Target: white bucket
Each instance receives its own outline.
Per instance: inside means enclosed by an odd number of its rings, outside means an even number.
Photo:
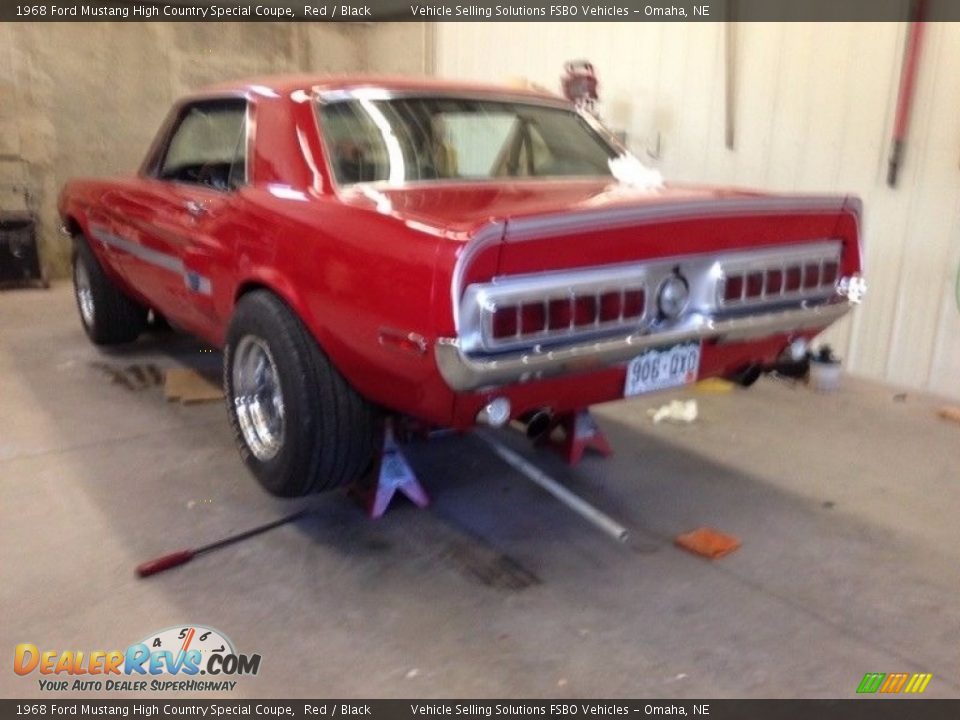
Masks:
[[[814,391],[826,393],[836,392],[840,389],[841,375],[841,364],[838,362],[822,362],[814,360],[810,363],[809,384]]]

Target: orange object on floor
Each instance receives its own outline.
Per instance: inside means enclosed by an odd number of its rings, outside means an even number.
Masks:
[[[942,407],[937,411],[940,418],[958,423],[960,423],[960,407],[946,406],[947,407]]]
[[[741,541],[736,537],[724,534],[712,528],[700,528],[676,537],[675,542],[677,546],[697,555],[711,559],[716,559],[726,556],[741,547]]]

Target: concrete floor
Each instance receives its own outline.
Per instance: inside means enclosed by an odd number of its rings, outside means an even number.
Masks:
[[[446,438],[410,447],[409,457],[436,501],[429,512],[399,502],[381,522],[369,522],[342,493],[312,499],[315,515],[149,580],[134,579],[134,565],[160,553],[207,542],[275,517],[304,503],[273,500],[257,487],[234,451],[222,404],[183,406],[165,402],[160,386],[132,389],[110,379],[128,366],[215,365],[219,358],[189,339],[169,334],[144,338],[132,348],[101,353],[83,337],[68,285],[0,293],[0,650],[7,658],[0,676],[0,697],[40,695],[36,677],[14,677],[8,660],[16,643],[28,641],[49,649],[119,649],[167,626],[201,622],[224,631],[241,652],[262,654],[261,675],[240,681],[238,696],[444,696],[851,697],[864,672],[933,672],[926,696],[960,696],[960,522],[960,427],[935,417],[936,400],[911,394],[897,402],[892,389],[847,378],[841,394],[824,396],[768,379],[735,394],[676,393],[596,408],[596,415],[617,451],[611,459],[590,458],[571,471],[547,451],[531,451],[521,437],[503,432],[504,440],[634,531],[629,545],[617,545],[499,461],[475,438]],[[744,547],[721,561],[707,562],[674,548],[673,536],[706,524],[741,537]],[[689,427],[651,425],[645,411],[669,398],[697,396],[702,418]]]

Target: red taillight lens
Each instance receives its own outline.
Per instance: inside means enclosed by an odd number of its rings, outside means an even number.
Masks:
[[[806,289],[810,289],[817,288],[820,284],[820,266],[817,264],[808,264],[805,268],[803,286]]]
[[[783,287],[783,272],[780,270],[769,270],[766,276],[767,290],[767,294],[779,294]]]
[[[540,333],[545,329],[546,319],[545,307],[543,303],[533,303],[529,304],[522,304],[520,312],[520,320],[521,334],[525,335],[529,334]]]
[[[794,292],[800,289],[801,283],[801,271],[800,267],[789,267],[786,272],[786,290],[789,292]]]
[[[835,283],[837,279],[839,271],[839,265],[835,262],[828,262],[823,265],[823,270],[821,280],[822,285],[829,285]]]
[[[616,292],[609,292],[602,294],[600,300],[600,318],[601,322],[608,322],[620,319],[622,304],[622,294],[617,290]]]
[[[554,330],[567,329],[571,326],[572,316],[571,302],[568,298],[549,301],[549,329]]]
[[[492,324],[492,334],[495,339],[502,339],[516,337],[518,328],[518,315],[516,306],[506,306],[496,308],[493,315]]]
[[[744,281],[742,276],[731,276],[726,278],[724,286],[724,300],[729,302],[732,301],[737,301],[741,299],[743,295]]]
[[[574,299],[574,326],[581,326],[595,323],[597,315],[597,304],[595,296],[581,296]]]
[[[763,291],[763,273],[759,272],[749,273],[747,277],[746,286],[746,296],[749,298],[756,298],[762,295]]]
[[[643,315],[645,308],[645,294],[644,290],[627,290],[623,296],[623,301],[622,314],[624,318],[636,318]]]

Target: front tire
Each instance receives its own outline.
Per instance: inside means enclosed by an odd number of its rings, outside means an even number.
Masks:
[[[131,342],[137,339],[146,326],[147,309],[124,294],[107,275],[83,236],[76,239],[76,249],[73,260],[73,276],[75,296],[82,324],[89,339],[97,345],[108,345]]]
[[[335,368],[300,320],[284,302],[268,291],[257,290],[244,295],[238,303],[228,332],[224,358],[224,381],[229,417],[242,458],[267,492],[284,497],[295,497],[328,490],[360,478],[372,461],[377,419],[373,406],[359,395]]]

